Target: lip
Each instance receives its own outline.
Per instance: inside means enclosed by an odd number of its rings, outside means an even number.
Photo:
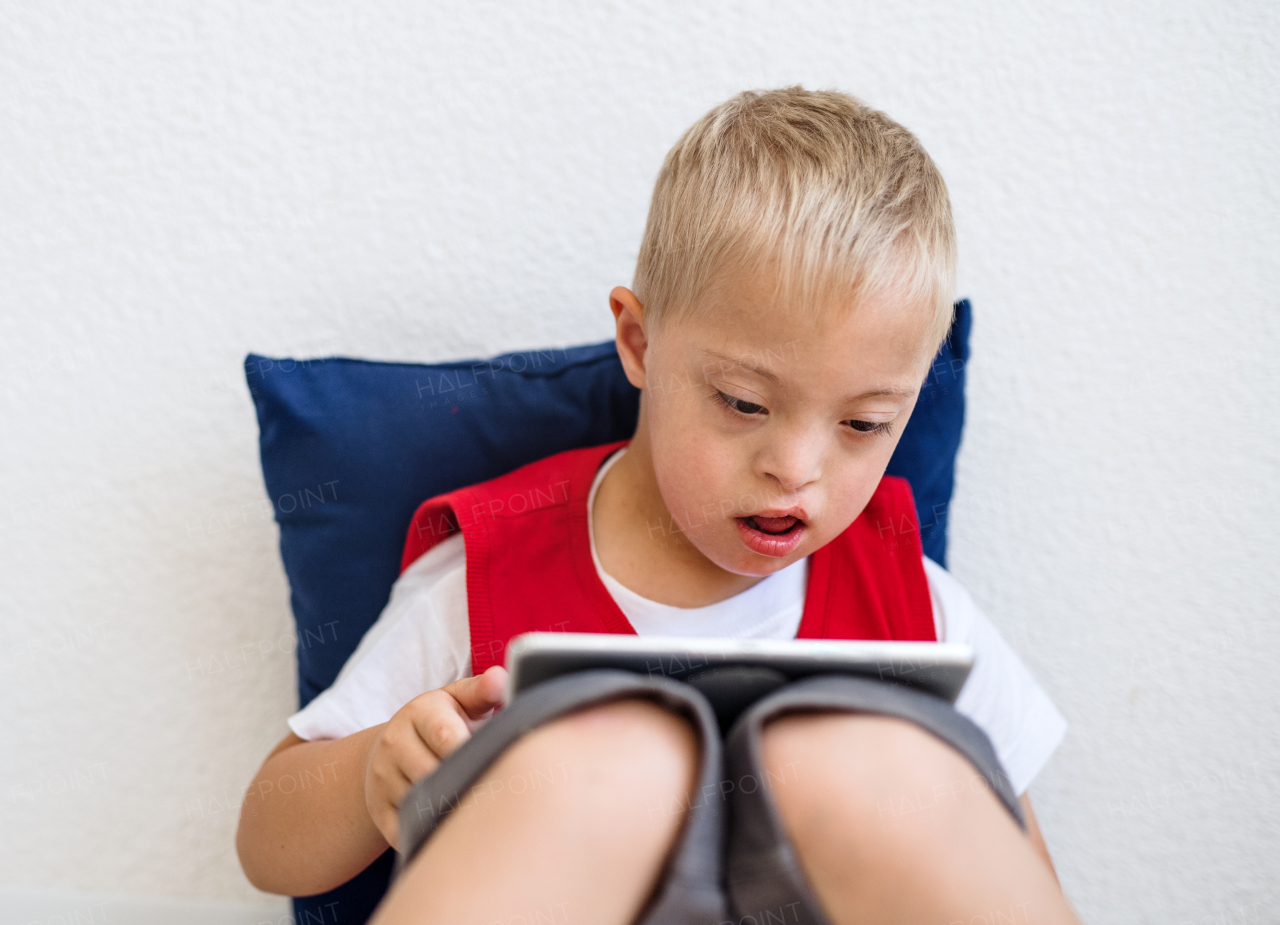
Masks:
[[[758,530],[749,525],[746,517],[734,518],[743,544],[749,549],[761,555],[776,558],[784,557],[794,552],[804,538],[807,526],[802,517],[792,512],[799,509],[793,509],[788,511],[779,513],[771,512],[754,514],[750,516],[773,517],[781,517],[788,516],[797,517],[797,523],[784,534],[768,534]]]
[[[791,516],[807,523],[808,518],[803,508],[799,506],[794,506],[787,509],[770,509],[753,511],[747,516],[769,518],[778,518]]]

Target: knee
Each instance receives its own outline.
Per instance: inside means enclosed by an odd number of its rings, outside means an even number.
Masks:
[[[684,719],[648,700],[623,700],[579,711],[544,725],[526,735],[512,752],[514,764],[573,785],[567,790],[579,804],[604,804],[619,810],[677,804],[692,790],[700,754],[693,728]]]
[[[883,846],[885,838],[910,840],[947,822],[950,807],[958,806],[973,793],[992,799],[981,776],[962,755],[920,727],[901,719],[863,714],[805,714],[785,717],[767,726],[763,738],[763,766],[780,813],[794,837],[833,837],[840,841],[873,838]]]

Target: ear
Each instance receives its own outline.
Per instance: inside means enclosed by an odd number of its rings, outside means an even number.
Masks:
[[[645,360],[648,341],[644,324],[644,308],[635,294],[626,287],[618,286],[611,291],[609,300],[616,324],[616,342],[617,350],[629,382],[638,389],[644,389],[646,384]]]

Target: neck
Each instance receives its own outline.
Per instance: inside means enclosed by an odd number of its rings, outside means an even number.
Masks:
[[[745,591],[763,579],[757,576],[745,576],[726,571],[704,556],[688,539],[667,508],[658,487],[642,406],[636,434],[623,455],[607,472],[597,492],[592,511],[592,525],[597,555],[605,571],[628,589],[658,603],[687,608],[711,605]]]

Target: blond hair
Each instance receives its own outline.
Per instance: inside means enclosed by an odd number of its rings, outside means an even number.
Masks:
[[[767,264],[776,276],[775,298],[817,308],[854,304],[873,293],[890,290],[905,303],[933,309],[932,330],[940,344],[949,327],[955,283],[956,242],[947,189],[934,163],[914,135],[884,114],[844,93],[806,90],[798,86],[765,92],[745,91],[711,110],[685,133],[666,156],[656,183],[632,286],[650,321],[687,312],[726,274],[754,271]]]

